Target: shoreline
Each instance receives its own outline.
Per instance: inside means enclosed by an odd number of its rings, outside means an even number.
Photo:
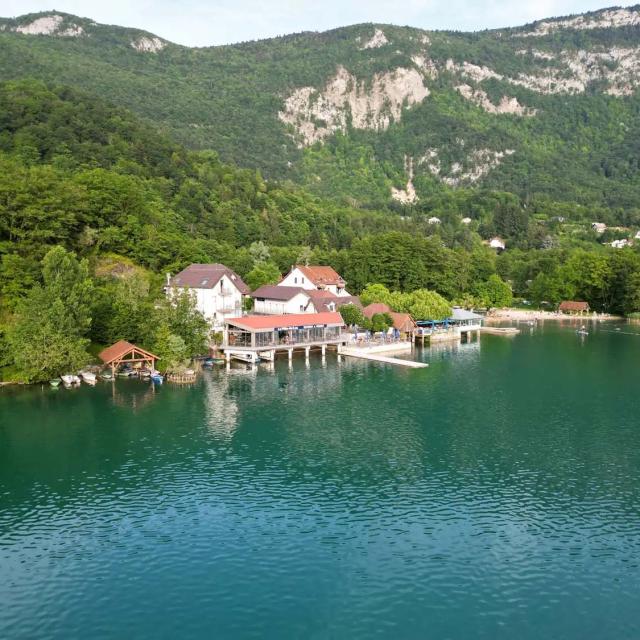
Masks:
[[[533,310],[510,308],[494,309],[485,316],[485,322],[499,322],[508,320],[515,321],[541,321],[545,320],[568,321],[598,321],[616,321],[627,320],[622,316],[613,315],[604,313],[600,314],[594,312],[583,315],[573,315],[565,314],[555,311]]]

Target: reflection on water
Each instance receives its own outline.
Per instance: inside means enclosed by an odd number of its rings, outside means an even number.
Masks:
[[[0,638],[212,637],[229,638],[424,638],[639,638],[640,582],[640,441],[637,375],[640,341],[602,325],[581,342],[572,327],[546,324],[511,338],[485,335],[479,343],[438,345],[414,353],[431,365],[418,371],[336,356],[286,359],[252,368],[239,364],[204,372],[195,385],[155,387],[127,379],[71,391],[43,388],[0,390]]]

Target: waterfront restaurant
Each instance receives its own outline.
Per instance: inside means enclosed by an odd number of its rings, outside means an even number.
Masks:
[[[322,312],[317,313],[274,315],[251,315],[227,319],[225,324],[223,348],[227,350],[236,348],[247,349],[288,349],[300,346],[321,345],[331,343],[338,344],[341,340],[344,322],[339,312]]]

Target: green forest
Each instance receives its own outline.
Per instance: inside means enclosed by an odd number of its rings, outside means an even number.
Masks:
[[[402,188],[406,182],[405,158],[415,158],[415,187],[421,207],[429,207],[432,198],[456,198],[455,190],[441,179],[477,169],[474,151],[511,152],[478,181],[462,185],[512,193],[536,210],[550,201],[566,203],[582,219],[607,217],[619,225],[628,211],[636,216],[640,197],[639,161],[640,101],[635,90],[640,78],[624,70],[637,68],[638,26],[583,30],[561,29],[533,39],[525,35],[536,25],[475,33],[429,32],[409,27],[363,24],[320,33],[304,33],[219,47],[189,48],[159,40],[161,49],[150,52],[135,49],[137,39],[156,37],[143,31],[98,24],[86,18],[51,12],[0,20],[0,80],[32,78],[80,89],[129,109],[188,149],[215,150],[223,162],[259,171],[269,180],[292,181],[313,194],[363,209],[402,208],[391,199],[391,187]],[[429,94],[420,104],[406,105],[400,117],[392,118],[387,128],[357,128],[347,115],[347,128],[311,146],[302,147],[294,129],[279,118],[286,98],[302,86],[322,90],[340,67],[345,69],[369,92],[377,75],[401,69],[419,73]],[[494,106],[505,96],[530,109],[531,117],[489,112],[460,94],[461,83],[485,93]],[[83,29],[79,37],[32,36],[14,30],[51,14],[62,20],[58,30]],[[434,175],[419,158],[434,148],[439,154],[440,175]],[[579,88],[554,92],[538,86],[547,76]],[[363,46],[380,28],[389,42],[373,49]],[[614,50],[629,56],[618,61],[608,53]],[[521,76],[534,79],[538,85],[521,81]],[[326,125],[316,117],[313,125]]]
[[[179,362],[203,351],[207,330],[188,304],[163,305],[163,279],[193,262],[222,262],[238,272],[253,288],[274,281],[295,262],[329,264],[342,274],[354,294],[374,284],[396,297],[420,290],[437,293],[451,303],[480,307],[508,305],[513,297],[554,304],[565,298],[585,299],[598,311],[629,313],[640,310],[640,255],[632,248],[615,250],[602,246],[588,227],[550,221],[552,215],[576,220],[564,203],[526,203],[516,195],[487,189],[457,190],[450,197],[438,196],[406,211],[362,209],[314,195],[290,182],[264,179],[260,172],[223,163],[213,151],[189,151],[130,112],[81,91],[29,80],[0,83],[0,356],[4,380],[44,380],[64,366],[78,365],[100,346],[125,338],[152,348],[168,362]],[[508,250],[498,255],[483,241],[498,233],[508,242]],[[44,344],[58,355],[44,363],[37,356]],[[405,309],[423,300],[417,296],[398,304]],[[441,224],[429,224],[428,217],[439,216]],[[463,215],[472,218],[470,225],[461,223]],[[630,211],[628,225],[637,222]]]

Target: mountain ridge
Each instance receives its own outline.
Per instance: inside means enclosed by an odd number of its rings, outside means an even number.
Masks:
[[[217,149],[223,160],[263,170],[267,177],[292,180],[325,197],[346,198],[360,207],[416,206],[433,195],[457,189],[489,188],[510,191],[525,200],[542,196],[581,203],[597,201],[604,206],[629,207],[640,197],[636,149],[629,133],[640,130],[639,103],[635,92],[640,84],[640,5],[537,20],[524,26],[474,32],[435,31],[369,23],[235,44],[193,48],[175,44],[146,31],[103,25],[62,12],[47,12],[0,20],[0,73],[3,80],[28,76],[83,88],[137,112],[189,147]]]

